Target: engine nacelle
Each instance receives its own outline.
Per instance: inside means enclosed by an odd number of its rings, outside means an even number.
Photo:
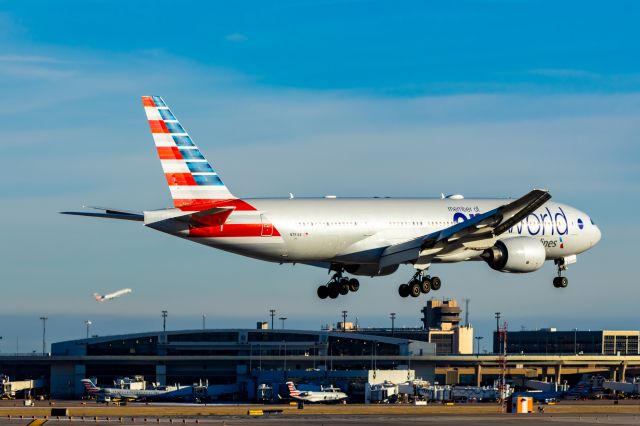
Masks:
[[[399,265],[393,265],[387,266],[381,269],[377,265],[365,264],[363,265],[345,265],[345,270],[349,273],[354,275],[365,276],[382,276],[389,275],[395,272],[399,267]]]
[[[495,245],[482,253],[482,257],[492,269],[504,272],[511,272],[522,273],[536,271],[542,267],[546,258],[545,248],[539,240],[532,238],[531,237],[515,237],[497,241]]]

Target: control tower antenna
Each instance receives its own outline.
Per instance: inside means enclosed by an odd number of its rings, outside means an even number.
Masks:
[[[465,326],[469,327],[469,307],[470,299],[468,298],[464,298],[462,299],[465,303]]]

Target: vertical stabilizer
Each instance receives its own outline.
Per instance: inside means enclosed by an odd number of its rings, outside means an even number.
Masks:
[[[235,199],[198,148],[170,110],[160,96],[142,96],[142,101],[165,176],[170,189],[175,207],[188,210],[192,207],[205,205],[214,201]]]

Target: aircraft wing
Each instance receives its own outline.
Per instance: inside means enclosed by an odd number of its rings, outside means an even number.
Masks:
[[[393,265],[418,261],[428,263],[430,258],[438,254],[444,254],[462,247],[472,249],[483,250],[492,246],[499,235],[503,233],[525,218],[552,197],[547,190],[535,189],[514,201],[455,225],[405,242],[389,246],[383,251],[379,263],[380,268]]]
[[[74,211],[59,212],[62,214],[94,217],[126,220],[137,221],[144,221],[144,216],[142,212],[133,211],[120,209],[116,209],[105,207],[98,207],[86,206],[87,208],[104,211],[102,212],[72,212]]]

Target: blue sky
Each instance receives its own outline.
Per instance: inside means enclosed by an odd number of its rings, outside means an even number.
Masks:
[[[83,336],[85,319],[93,319],[95,333],[139,331],[159,326],[160,310],[169,309],[173,328],[197,327],[203,312],[219,325],[251,327],[273,307],[288,318],[290,327],[313,327],[339,320],[343,308],[366,325],[387,325],[388,312],[398,312],[398,324],[417,325],[423,299],[405,301],[396,296],[396,286],[411,274],[407,267],[390,277],[362,280],[361,292],[330,302],[316,300],[315,287],[326,280],[326,271],[308,267],[271,265],[204,248],[127,223],[111,223],[59,216],[56,212],[93,204],[138,209],[161,208],[171,204],[138,97],[144,94],[161,94],[234,192],[240,196],[320,196],[328,193],[343,196],[434,196],[455,191],[470,196],[518,196],[533,187],[548,187],[555,198],[589,212],[604,231],[603,241],[569,270],[570,287],[561,293],[551,286],[552,266],[525,276],[497,274],[482,264],[442,266],[432,272],[445,279],[441,297],[471,298],[472,319],[481,334],[488,337],[494,311],[502,311],[515,327],[639,328],[634,264],[638,233],[640,134],[640,6],[635,2],[536,2],[530,1],[402,2],[333,1],[263,2],[66,1],[62,2],[0,1],[0,114],[3,124],[0,194],[3,306],[0,351],[10,351],[17,336],[21,351],[39,348],[39,315],[49,315],[51,341]],[[134,293],[113,303],[97,305],[89,298],[94,291],[108,291],[123,287],[133,287]]]

